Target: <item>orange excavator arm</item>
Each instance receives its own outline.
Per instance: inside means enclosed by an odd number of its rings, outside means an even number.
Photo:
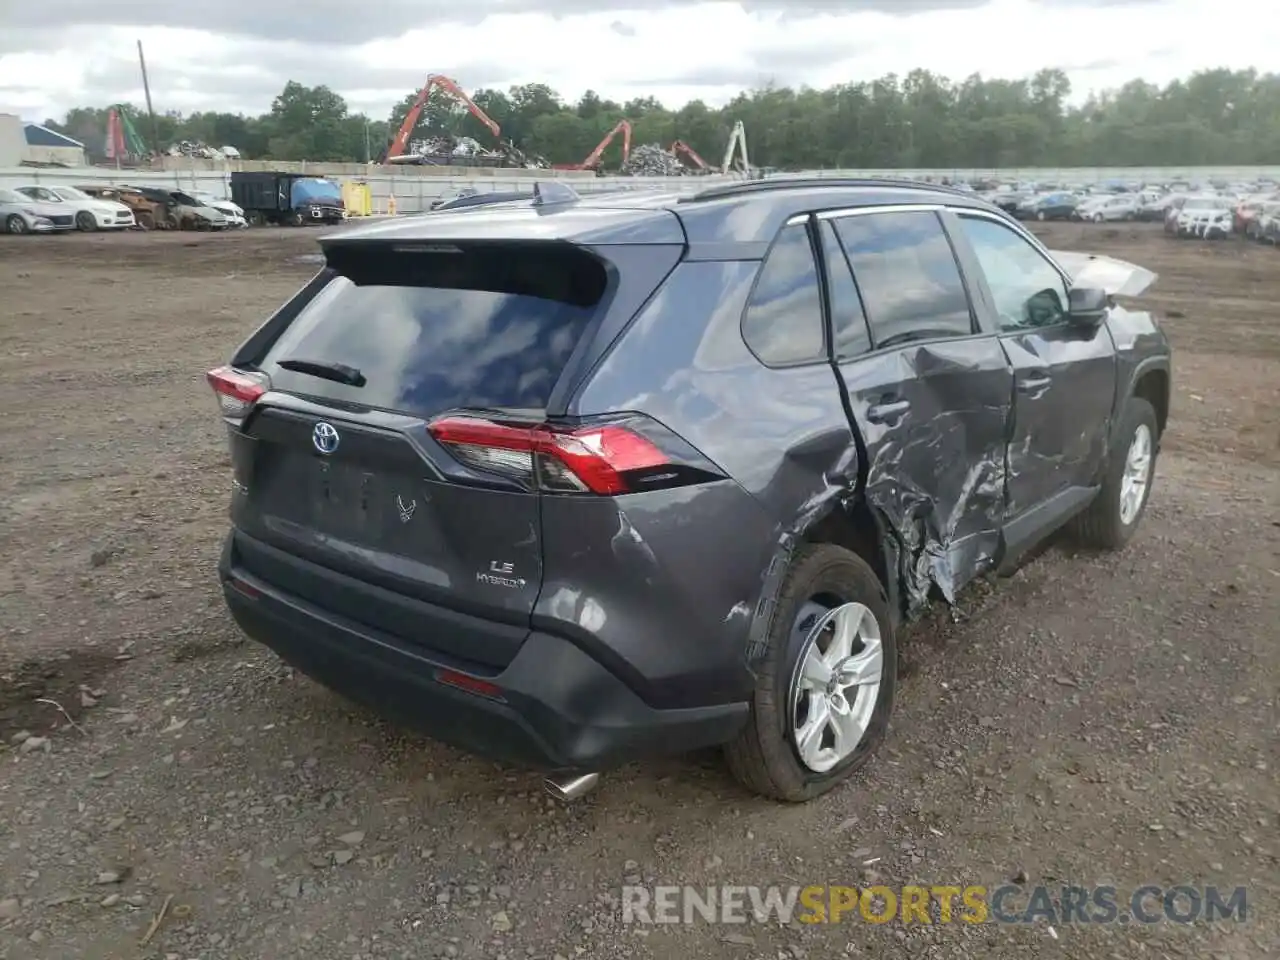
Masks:
[[[471,113],[497,137],[500,135],[500,128],[461,88],[456,81],[442,75],[429,75],[427,79],[405,118],[388,151],[388,159],[403,155],[433,87],[440,87],[464,104]]]
[[[671,145],[668,151],[673,154],[682,153],[690,159],[701,170],[706,170],[710,169],[709,164],[692,148],[687,144],[681,140],[676,140]]]
[[[603,153],[621,131],[623,135],[623,164],[629,159],[631,145],[632,129],[628,120],[622,119],[615,126],[600,142],[592,151],[585,160],[577,164],[567,164],[553,165],[553,169],[576,170],[585,170],[594,169],[598,166]]]

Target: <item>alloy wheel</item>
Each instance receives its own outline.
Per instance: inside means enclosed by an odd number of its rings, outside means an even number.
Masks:
[[[1138,515],[1146,496],[1149,485],[1152,460],[1152,433],[1144,422],[1138,425],[1126,456],[1124,471],[1121,478],[1120,502],[1119,506],[1121,522],[1126,526],[1132,524]]]
[[[875,710],[884,670],[881,627],[870,609],[861,603],[847,603],[830,608],[816,599],[804,604],[796,621],[796,631],[805,637],[791,685],[791,738],[802,764],[815,774],[829,771],[853,754],[866,735]]]

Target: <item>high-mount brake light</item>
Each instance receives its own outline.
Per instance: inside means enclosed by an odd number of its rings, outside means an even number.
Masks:
[[[635,471],[645,471],[670,465],[671,459],[650,440],[627,427],[615,424],[570,428],[544,424],[515,426],[477,417],[447,416],[429,424],[430,433],[464,464],[524,481],[548,492],[618,495],[634,491],[627,475]]]
[[[223,366],[208,372],[205,377],[216,394],[222,416],[241,421],[248,415],[253,406],[270,388],[270,383],[265,374],[241,371],[228,366]]]

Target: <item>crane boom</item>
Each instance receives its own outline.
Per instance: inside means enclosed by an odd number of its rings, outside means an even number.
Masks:
[[[553,169],[572,170],[588,170],[597,168],[603,153],[621,131],[623,135],[623,163],[625,164],[629,158],[632,134],[632,128],[628,120],[622,118],[581,163],[553,165]]]
[[[735,150],[740,150],[743,173],[750,177],[750,170],[744,123],[736,120],[723,158],[721,172],[726,175],[731,171],[734,158]]]
[[[668,152],[674,154],[682,153],[686,156],[701,170],[706,171],[710,169],[710,166],[695,150],[682,140],[677,139],[671,145]]]
[[[423,86],[407,114],[388,151],[387,158],[392,159],[401,156],[406,149],[411,135],[416,127],[433,87],[439,87],[464,104],[471,114],[490,130],[495,137],[500,136],[500,127],[462,89],[457,82],[446,76],[433,74],[428,76]]]

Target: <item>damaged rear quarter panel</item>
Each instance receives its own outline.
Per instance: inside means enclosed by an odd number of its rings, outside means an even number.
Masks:
[[[667,528],[673,520],[661,512],[632,510],[624,497],[617,502],[626,515],[630,551],[638,551],[641,540],[658,551],[648,569],[656,572],[674,550],[699,556],[699,563],[678,563],[688,576],[674,588],[690,602],[686,605],[667,602],[643,621],[655,668],[665,651],[697,646],[700,672],[716,663],[743,663],[741,695],[750,688],[745,666],[762,649],[761,642],[772,618],[773,602],[794,546],[805,530],[857,489],[857,448],[832,366],[824,361],[785,369],[767,369],[751,354],[741,336],[741,318],[759,266],[759,261],[682,262],[608,355],[591,374],[573,406],[581,415],[624,410],[644,413],[675,431],[733,479],[690,502],[699,506],[695,522],[691,511],[683,547]],[[557,576],[549,560],[547,582]],[[638,636],[628,648],[640,647]]]

